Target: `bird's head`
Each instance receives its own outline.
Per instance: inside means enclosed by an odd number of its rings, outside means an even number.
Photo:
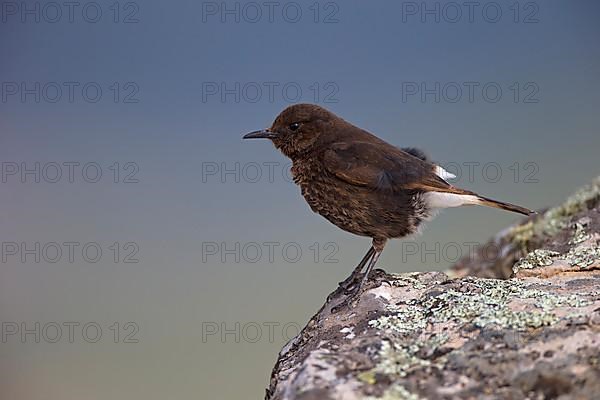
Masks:
[[[334,123],[342,120],[334,114],[319,106],[311,104],[296,104],[285,109],[278,115],[270,128],[264,130],[256,131],[247,134],[242,138],[246,139],[265,138],[271,140],[275,146],[287,156],[291,158],[310,151],[318,145],[326,142],[328,137],[332,136]]]

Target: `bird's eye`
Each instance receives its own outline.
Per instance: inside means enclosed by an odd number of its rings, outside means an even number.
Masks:
[[[300,123],[296,122],[291,124],[290,123],[289,128],[290,130],[295,131],[299,129],[300,125]]]

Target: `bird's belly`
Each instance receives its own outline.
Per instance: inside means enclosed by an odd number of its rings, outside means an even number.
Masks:
[[[312,210],[321,215],[340,228],[354,234],[376,238],[396,238],[405,236],[415,232],[423,219],[424,210],[420,209],[420,198],[413,193],[404,192],[398,193],[389,193],[375,192],[367,188],[356,187],[337,180],[333,183],[329,180],[314,179],[309,182],[300,182],[302,193]]]

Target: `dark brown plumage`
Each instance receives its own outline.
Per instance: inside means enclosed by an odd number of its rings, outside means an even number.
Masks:
[[[356,292],[360,289],[374,266],[388,239],[403,237],[415,232],[423,221],[434,215],[435,209],[470,204],[480,204],[528,215],[531,211],[522,207],[489,199],[450,184],[443,179],[451,175],[427,159],[422,151],[412,148],[400,149],[353,125],[320,106],[308,104],[297,104],[287,108],[279,114],[269,129],[248,133],[244,138],[268,138],[284,154],[292,160],[292,176],[312,210],[342,229],[355,234],[372,238],[372,247],[350,277],[341,284],[349,289],[368,261],[369,263]]]

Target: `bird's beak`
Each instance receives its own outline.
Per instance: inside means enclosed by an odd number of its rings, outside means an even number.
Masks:
[[[277,137],[277,134],[267,129],[264,130],[254,131],[247,134],[243,136],[243,139],[248,139],[265,138],[269,139]]]

